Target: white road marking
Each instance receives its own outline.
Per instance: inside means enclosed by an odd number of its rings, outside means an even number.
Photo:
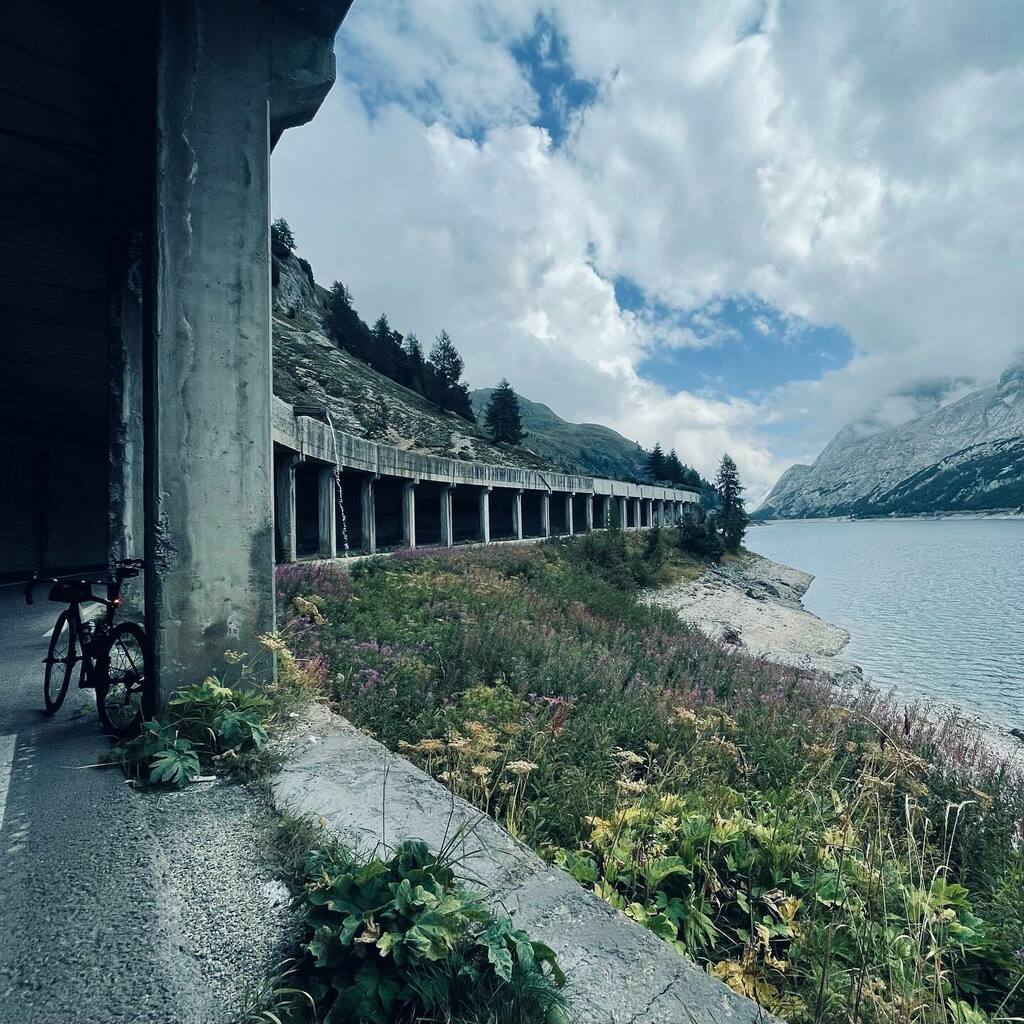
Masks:
[[[13,765],[16,742],[16,734],[0,735],[0,831],[2,831],[6,808],[6,804]]]

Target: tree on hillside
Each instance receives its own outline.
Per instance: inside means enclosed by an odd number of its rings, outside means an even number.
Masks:
[[[521,412],[518,397],[506,378],[502,379],[498,386],[491,394],[484,416],[485,426],[494,441],[519,445],[525,436],[522,426]]]
[[[442,330],[437,336],[430,353],[430,365],[434,368],[436,376],[436,394],[429,396],[444,410],[453,412],[472,422],[476,422],[468,393],[468,386],[461,380],[464,363],[447,331]]]
[[[341,282],[335,281],[332,285],[326,301],[326,320],[329,333],[338,346],[362,359],[368,362],[372,343],[370,331],[354,309],[351,293]]]
[[[288,223],[284,218],[278,218],[271,223],[271,251],[280,258],[283,258],[295,250],[295,239]]]
[[[429,395],[429,376],[428,369],[420,341],[415,333],[410,332],[404,339],[403,346],[406,355],[408,366],[408,386],[418,393],[425,396]]]
[[[665,479],[674,484],[682,483],[685,468],[678,457],[674,447],[665,458]]]
[[[726,549],[735,552],[741,546],[748,520],[748,516],[744,508],[743,489],[735,462],[728,454],[724,454],[720,464],[716,483],[716,487],[721,499],[721,508],[717,517]]]
[[[648,473],[653,482],[657,482],[666,479],[666,460],[660,442],[656,442],[648,457],[647,467]]]
[[[405,380],[406,359],[405,354],[396,338],[397,333],[392,330],[385,314],[381,314],[375,322],[371,330],[373,344],[370,361],[371,365],[381,373],[404,384]]]

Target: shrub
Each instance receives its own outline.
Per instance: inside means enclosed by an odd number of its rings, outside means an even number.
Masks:
[[[237,760],[244,755],[261,751],[268,740],[267,727],[272,711],[271,701],[265,694],[254,690],[224,686],[215,677],[209,677],[200,684],[181,690],[170,700],[163,716],[159,719],[145,723],[140,736],[113,747],[110,755],[120,762],[131,775],[146,782],[181,787],[200,775],[203,767],[212,768],[225,759]]]
[[[290,982],[311,994],[320,1020],[364,1024],[400,1024],[404,1022],[463,1022],[471,1024],[557,1024],[569,1021],[559,989],[565,981],[551,949],[515,927],[508,917],[490,912],[477,896],[467,893],[459,884],[450,865],[417,840],[402,844],[390,858],[358,863],[347,851],[331,843],[314,850],[307,861],[304,886],[297,901],[308,930],[302,958]]]
[[[293,252],[296,244],[293,233],[287,221],[283,218],[276,218],[271,225],[271,245],[274,255],[283,258]]]

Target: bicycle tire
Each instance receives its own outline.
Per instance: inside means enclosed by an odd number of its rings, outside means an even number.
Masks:
[[[131,621],[116,624],[105,636],[103,646],[96,660],[96,698],[99,717],[106,733],[119,739],[129,739],[138,734],[144,721],[152,717],[155,711],[155,689],[153,684],[152,663],[147,635],[141,626]]]
[[[75,635],[74,620],[66,609],[61,612],[56,621],[51,636],[45,661],[44,682],[44,700],[47,713],[51,715],[58,711],[66,698],[75,662]],[[67,650],[63,657],[55,659],[55,653],[65,634],[65,626],[67,630]],[[54,668],[58,665],[62,667],[62,673],[55,673]]]

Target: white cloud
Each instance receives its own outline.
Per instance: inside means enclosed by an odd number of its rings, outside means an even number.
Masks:
[[[359,85],[343,78],[312,125],[286,137],[275,156],[275,213],[287,215],[320,278],[343,278],[367,319],[385,309],[397,327],[428,337],[445,325],[462,348],[474,386],[508,376],[520,391],[570,417],[606,422],[648,445],[658,438],[709,473],[725,447],[737,458],[756,496],[796,451],[818,449],[843,422],[878,408],[887,419],[914,411],[907,388],[923,378],[993,378],[1020,347],[1024,304],[1018,273],[1024,251],[1024,11],[1012,0],[969,5],[937,0],[878,4],[737,2],[623,4],[380,0],[355,7],[344,25],[339,60]],[[695,318],[684,328],[619,309],[610,280],[626,275],[660,303],[713,314],[717,296],[753,294],[792,316],[845,327],[858,350],[853,362],[813,382],[794,381],[757,402],[713,400],[694,391],[674,394],[637,376],[636,366],[654,343],[682,348],[728,341]],[[543,9],[564,32],[576,74],[599,82],[599,95],[560,150],[535,126],[539,101],[509,51]],[[764,427],[789,422],[791,440],[784,450],[770,443]]]

